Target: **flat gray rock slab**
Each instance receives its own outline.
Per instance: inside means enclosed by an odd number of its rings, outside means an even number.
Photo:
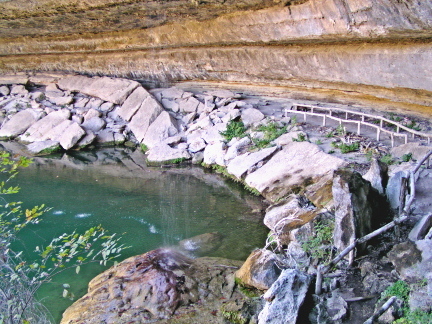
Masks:
[[[61,146],[64,150],[68,150],[77,144],[78,142],[86,133],[77,123],[69,120],[65,120],[65,121],[61,123],[52,129],[46,136],[50,139],[59,142]]]
[[[43,118],[39,120],[30,127],[27,130],[24,134],[19,137],[21,141],[29,143],[39,141],[43,141],[48,139],[47,134],[55,127],[64,121],[69,119],[70,115],[70,111],[66,109],[61,109],[63,110],[53,111]]]
[[[137,111],[143,106],[146,99],[152,96],[142,87],[138,87],[133,91],[125,101],[119,110],[117,114],[126,121],[130,121]],[[145,105],[149,105],[148,101]]]
[[[231,174],[235,175],[237,178],[241,178],[249,169],[261,161],[267,158],[277,150],[277,147],[269,147],[271,148],[266,148],[257,152],[251,153],[246,153],[238,156],[233,159],[229,163],[227,167],[227,171]]]
[[[54,141],[50,140],[47,140],[43,141],[39,141],[32,143],[27,146],[28,151],[32,154],[35,155],[49,154],[56,151],[60,149],[60,145],[59,142]]]
[[[26,74],[18,73],[17,74],[13,74],[1,75],[0,78],[0,84],[4,85],[23,84],[27,84],[29,80],[28,76]]]
[[[23,133],[41,117],[41,112],[36,111],[32,109],[25,109],[12,116],[11,119],[6,122],[0,130],[0,138],[13,138]]]
[[[346,165],[345,161],[341,159],[325,153],[316,145],[308,142],[293,142],[287,144],[283,149],[275,154],[268,162],[245,178],[245,182],[250,186],[256,189],[267,198],[273,201],[285,196],[291,192],[296,188],[311,184],[326,174]]]
[[[178,129],[177,129],[175,120],[171,116],[168,112],[164,111],[159,114],[159,115],[148,128],[146,133],[142,142],[150,148],[154,147],[168,138],[177,134],[178,134]]]
[[[162,143],[150,149],[147,153],[147,161],[155,163],[162,163],[178,159],[190,159],[191,156],[186,149],[180,149],[172,148],[168,145]]]
[[[99,98],[105,101],[108,101],[117,104],[123,104],[127,97],[131,94],[133,90],[140,86],[138,82],[130,80],[118,78],[100,77],[95,77],[91,78],[84,76],[72,76],[58,80],[58,87],[63,90],[78,92]]]
[[[151,96],[148,96],[142,103],[139,108],[133,116],[128,126],[135,136],[138,141],[141,142],[143,141],[146,135],[147,131],[150,126],[158,117],[164,110],[162,106]]]

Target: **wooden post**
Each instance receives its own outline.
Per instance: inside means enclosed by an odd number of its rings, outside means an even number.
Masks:
[[[346,112],[346,117],[345,115],[346,118],[344,119],[348,120],[348,112]]]
[[[384,120],[380,119],[380,126],[382,129],[383,125],[383,121]]]
[[[323,126],[326,126],[326,114],[324,114],[323,117]]]
[[[409,143],[408,142],[408,138],[407,134],[404,134],[405,140],[405,144]]]
[[[400,128],[398,124],[397,127],[396,132],[399,133],[400,132]]]
[[[357,130],[358,135],[362,134],[361,133],[361,129],[360,131],[361,126],[361,122],[359,120]]]
[[[391,146],[394,147],[394,135],[395,134],[391,133]]]
[[[306,121],[307,120],[306,113],[305,111],[304,113],[304,121]]]
[[[379,128],[377,128],[377,141],[381,140],[380,139],[380,135],[381,129]]]

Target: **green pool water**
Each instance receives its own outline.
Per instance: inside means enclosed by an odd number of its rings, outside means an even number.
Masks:
[[[262,225],[262,214],[255,211],[260,205],[259,199],[251,196],[237,185],[197,169],[178,169],[142,168],[138,171],[132,171],[121,162],[97,165],[86,163],[71,167],[66,164],[43,162],[21,171],[15,182],[23,188],[16,199],[24,201],[24,207],[44,204],[53,208],[43,218],[42,222],[27,229],[19,235],[19,245],[30,259],[35,245],[47,245],[52,238],[66,232],[80,231],[99,224],[110,231],[122,235],[122,243],[131,247],[124,252],[121,259],[146,252],[162,246],[176,246],[180,240],[209,232],[219,232],[224,236],[221,246],[209,255],[240,260],[244,260],[255,247],[262,247],[268,230]],[[82,267],[78,276],[74,270],[64,272],[55,278],[54,282],[44,285],[37,294],[52,314],[56,322],[60,321],[62,312],[74,301],[62,297],[63,283],[69,284],[75,300],[86,293],[88,282],[105,268],[94,264]]]

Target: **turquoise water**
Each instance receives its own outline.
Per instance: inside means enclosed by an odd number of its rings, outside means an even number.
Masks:
[[[20,236],[20,244],[31,259],[34,245],[47,245],[51,238],[66,232],[80,231],[99,224],[111,232],[122,234],[122,243],[131,247],[123,253],[122,258],[143,253],[162,246],[175,246],[180,240],[208,232],[220,232],[223,236],[222,246],[209,255],[244,260],[253,248],[262,246],[267,232],[262,223],[262,215],[251,210],[261,205],[259,200],[251,196],[235,184],[228,183],[215,176],[198,172],[204,179],[191,175],[189,170],[177,170],[145,169],[136,177],[120,163],[100,167],[87,165],[76,168],[46,164],[32,167],[22,171],[16,181],[22,188],[17,199],[22,200],[25,208],[44,203],[52,208],[43,218],[41,223],[25,230]],[[78,276],[74,270],[64,272],[39,290],[39,295],[58,323],[62,313],[73,301],[61,297],[64,283],[69,284],[75,300],[86,293],[88,282],[104,269],[98,265],[83,266]]]

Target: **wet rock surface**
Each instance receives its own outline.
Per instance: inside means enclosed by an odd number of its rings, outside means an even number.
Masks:
[[[65,312],[61,323],[65,324],[80,323],[150,323],[176,315],[176,311],[179,307],[202,303],[207,300],[219,299],[220,297],[229,298],[234,294],[234,281],[233,272],[237,269],[241,262],[217,258],[205,258],[193,260],[178,252],[167,249],[158,249],[139,256],[129,258],[99,275],[90,282],[88,293],[76,302]]]

